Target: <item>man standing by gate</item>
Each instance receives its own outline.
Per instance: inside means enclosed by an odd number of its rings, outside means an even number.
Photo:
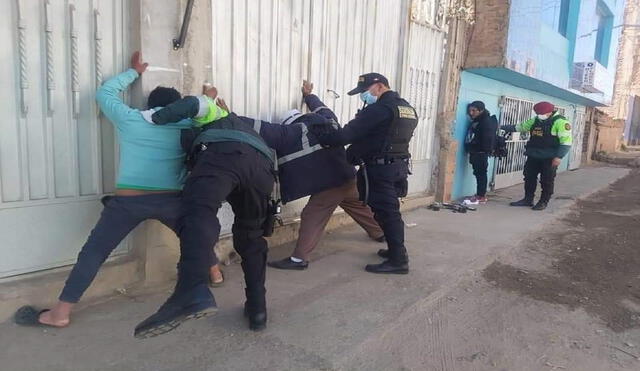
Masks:
[[[548,102],[539,102],[533,106],[536,116],[517,125],[502,126],[501,129],[510,132],[518,131],[531,133],[527,143],[525,154],[527,158],[524,168],[524,185],[525,195],[523,199],[509,204],[512,206],[525,206],[530,207],[534,210],[544,210],[550,200],[554,190],[554,183],[557,169],[563,158],[570,150],[572,143],[572,137],[571,126],[567,119],[558,113],[554,105]],[[534,206],[533,202],[537,184],[539,174],[542,191],[539,201]]]
[[[373,273],[407,274],[409,270],[407,251],[404,242],[404,225],[399,208],[400,204],[398,198],[406,196],[408,190],[409,158],[409,143],[418,122],[418,118],[415,109],[396,92],[391,90],[387,78],[377,73],[368,73],[360,76],[356,88],[348,92],[349,95],[359,94],[365,105],[349,123],[339,130],[327,125],[319,125],[314,130],[321,144],[331,146],[342,146],[351,144],[347,151],[347,158],[355,165],[361,165],[356,178],[360,199],[369,205],[374,213],[374,217],[383,230],[389,250],[380,250],[379,255],[386,259],[382,264],[368,264],[365,269]]]

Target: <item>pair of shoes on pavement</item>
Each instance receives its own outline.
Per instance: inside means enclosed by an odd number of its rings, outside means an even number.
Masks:
[[[304,260],[300,259],[302,261],[294,261],[293,257],[288,257],[283,259],[269,262],[267,263],[270,267],[278,269],[287,270],[305,270],[308,268],[309,262]],[[382,243],[386,242],[385,235],[376,238],[370,237],[377,242]]]
[[[475,205],[484,204],[488,202],[488,198],[485,196],[481,196],[475,195],[473,196],[465,199],[463,202],[464,205]]]
[[[521,207],[529,207],[533,209],[531,210],[535,210],[538,211],[546,209],[548,205],[548,201],[542,200],[542,199],[538,201],[534,206],[533,201],[534,200],[527,198],[523,198],[523,199],[513,202],[510,203],[510,206]]]

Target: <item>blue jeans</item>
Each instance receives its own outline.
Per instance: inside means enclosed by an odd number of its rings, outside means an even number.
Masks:
[[[161,193],[132,196],[107,196],[103,198],[104,209],[99,220],[79,253],[77,261],[71,272],[59,297],[61,301],[72,303],[78,302],[80,298],[94,279],[100,267],[110,254],[118,245],[137,225],[148,219],[154,219],[159,221],[175,232],[182,202],[180,192]],[[217,260],[211,246],[209,254],[209,265],[217,264]]]

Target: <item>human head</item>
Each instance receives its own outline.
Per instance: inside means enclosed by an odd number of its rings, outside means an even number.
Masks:
[[[181,94],[175,89],[166,87],[158,86],[149,93],[147,104],[148,108],[165,107],[174,102],[181,99]]]
[[[288,125],[293,123],[299,118],[304,115],[297,109],[293,109],[286,112],[281,116],[280,123],[283,125]]]
[[[543,101],[534,105],[533,109],[539,119],[544,120],[550,117],[553,112],[554,112],[555,108],[555,106],[551,103],[544,101]]]
[[[474,101],[468,105],[467,109],[469,116],[473,119],[475,119],[482,114],[485,110],[485,104],[481,101]]]

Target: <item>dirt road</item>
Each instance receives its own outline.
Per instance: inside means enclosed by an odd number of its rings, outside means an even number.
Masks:
[[[636,171],[604,190],[584,200],[580,200],[567,216],[540,229],[510,255],[493,263],[452,297],[461,297],[442,310],[449,312],[447,322],[453,327],[448,337],[461,340],[455,347],[466,350],[457,353],[455,369],[555,370],[640,370],[640,171]]]

